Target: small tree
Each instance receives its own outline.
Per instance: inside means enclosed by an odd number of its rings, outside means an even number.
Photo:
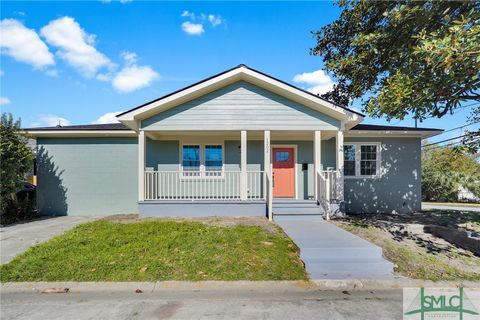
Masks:
[[[22,181],[31,168],[32,165],[33,155],[27,145],[28,139],[21,130],[21,120],[14,121],[12,115],[3,113],[0,122],[0,211],[2,224],[8,220],[12,221],[12,217],[6,218],[6,216],[17,210],[16,194],[22,187]]]
[[[475,196],[480,197],[480,165],[474,156],[462,153],[451,148],[441,147],[423,150],[422,161],[422,195],[424,200],[443,201],[458,201],[459,188],[463,187],[472,192]]]

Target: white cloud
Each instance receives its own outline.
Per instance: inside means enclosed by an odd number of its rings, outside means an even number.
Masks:
[[[208,19],[212,26],[215,27],[221,24],[222,22],[222,18],[220,16],[216,16],[212,14],[209,14],[208,17]]]
[[[112,80],[113,76],[113,74],[111,73],[105,73],[103,74],[97,74],[96,79],[103,82],[108,82]]]
[[[18,21],[13,19],[5,19],[0,22],[0,46],[2,53],[13,57],[15,60],[27,63],[38,69],[47,66],[55,64],[54,57],[44,42],[43,42],[35,31],[26,27]]]
[[[44,115],[39,115],[36,121],[32,122],[31,126],[33,127],[52,126],[56,126],[60,124],[62,126],[66,126],[70,125],[70,121],[62,117],[55,115],[48,114]]]
[[[184,10],[181,15],[181,17],[187,17],[193,19],[195,19],[195,14],[191,12],[187,11],[189,10]]]
[[[200,35],[205,32],[202,24],[193,23],[189,21],[187,21],[182,23],[182,30],[188,34],[191,35]]]
[[[0,96],[0,105],[4,105],[12,103],[10,102],[12,101],[8,98],[3,96]]]
[[[58,77],[59,75],[57,70],[55,70],[51,69],[53,70],[48,70],[45,72],[47,76],[52,77]]]
[[[4,75],[4,71],[0,69],[0,76],[3,76]]]
[[[126,93],[130,92],[149,86],[151,82],[159,77],[158,73],[154,71],[151,67],[147,66],[142,66],[133,65],[124,67],[121,71],[117,73],[113,79],[112,84],[117,91]]]
[[[134,1],[132,0],[118,0],[119,3],[124,4]],[[100,0],[100,2],[107,4],[114,2],[111,0]]]
[[[298,83],[303,83],[307,85],[307,90],[315,94],[323,94],[333,89],[334,84],[335,84],[333,80],[322,70],[318,70],[313,72],[308,73],[308,72],[300,74],[295,75],[293,80]]]
[[[98,70],[104,67],[113,67],[111,61],[103,54],[97,51],[94,45],[95,39],[95,35],[88,35],[72,17],[63,17],[49,22],[49,24],[41,29],[41,33],[48,43],[59,48],[58,55],[78,70],[84,75],[88,77],[94,76]]]
[[[92,124],[101,124],[114,123],[119,122],[115,115],[117,115],[123,112],[124,111],[119,111],[115,112],[112,112],[106,113],[99,117],[99,118],[92,122]]]
[[[133,64],[137,62],[138,58],[137,54],[133,52],[125,51],[124,50],[121,54],[121,56],[125,61],[128,64]]]

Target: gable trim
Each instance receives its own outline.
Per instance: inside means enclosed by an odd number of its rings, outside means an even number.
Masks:
[[[272,77],[244,65],[240,65],[236,67],[223,72],[179,90],[120,114],[117,116],[120,121],[133,129],[137,129],[138,124],[138,120],[142,120],[189,101],[241,80],[245,81],[277,94],[291,100],[295,101],[320,112],[338,119],[345,120],[352,123],[351,127],[363,120],[364,115],[344,107],[340,107],[317,96],[309,92]]]

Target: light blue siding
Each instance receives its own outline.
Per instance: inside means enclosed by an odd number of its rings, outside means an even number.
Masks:
[[[102,215],[128,213],[134,213],[138,212],[137,199],[137,188],[138,184],[137,169],[138,158],[137,143],[136,138],[38,138],[37,143],[38,207],[41,214],[48,215]]]
[[[146,166],[147,170],[158,171],[178,171],[180,167],[179,166],[179,141],[174,140],[170,141],[155,140],[147,139],[146,146]]]
[[[141,127],[145,130],[269,130],[336,130],[341,126],[339,121],[319,112],[246,82],[240,81],[221,89],[168,110],[142,121]]]
[[[346,211],[353,213],[382,213],[395,211],[402,213],[414,212],[421,209],[421,142],[420,138],[388,138],[381,137],[377,138],[349,138],[345,139],[345,143],[352,142],[381,142],[382,147],[381,158],[381,166],[384,172],[380,178],[371,179],[363,178],[346,178],[344,191],[345,197]]]

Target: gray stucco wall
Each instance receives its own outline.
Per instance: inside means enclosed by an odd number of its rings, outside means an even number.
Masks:
[[[138,198],[137,193],[137,165],[138,161],[137,142],[136,138],[38,138],[37,143],[38,207],[41,214],[50,215],[102,215],[126,213],[136,213],[138,209],[137,202]]]
[[[405,213],[417,211],[421,209],[421,142],[420,138],[346,138],[344,143],[351,142],[381,142],[381,165],[383,172],[380,178],[371,179],[353,178],[346,178],[344,192],[347,212],[356,213],[382,213],[396,211],[396,212]]]
[[[279,130],[336,130],[341,126],[339,121],[322,113],[246,82],[240,81],[193,100],[158,114],[142,121],[141,125],[144,130]]]

